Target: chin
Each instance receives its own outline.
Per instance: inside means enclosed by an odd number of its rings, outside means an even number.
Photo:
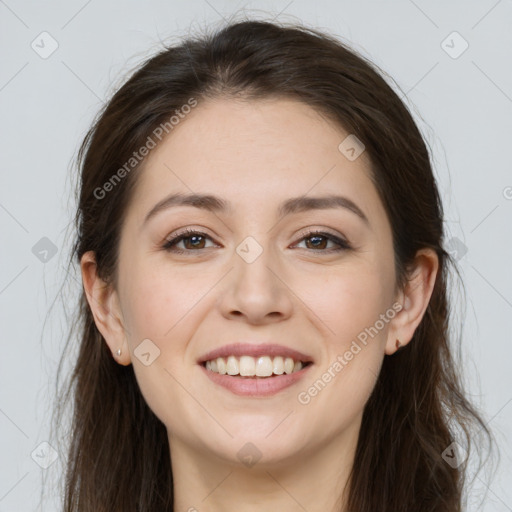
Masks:
[[[214,445],[211,445],[211,437],[208,441],[210,449],[219,457],[227,462],[250,467],[256,464],[261,468],[284,464],[300,457],[304,450],[304,436],[293,436],[284,428],[278,433],[279,428],[272,433],[272,429],[260,429],[256,426],[250,430],[238,431],[230,431],[234,438],[225,437]],[[273,423],[273,429],[277,423]]]

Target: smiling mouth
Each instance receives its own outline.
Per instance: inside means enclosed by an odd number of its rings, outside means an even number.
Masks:
[[[294,359],[290,357],[276,356],[266,356],[254,357],[245,355],[239,357],[233,355],[226,357],[220,357],[203,362],[202,364],[207,370],[220,375],[225,375],[242,378],[266,378],[295,373],[310,365],[312,362],[306,362]]]

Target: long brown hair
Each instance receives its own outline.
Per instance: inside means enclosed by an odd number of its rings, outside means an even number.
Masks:
[[[450,330],[451,310],[447,291],[450,264],[458,275],[456,263],[444,247],[442,206],[427,146],[410,112],[377,67],[335,37],[305,26],[250,21],[233,22],[210,33],[191,37],[174,46],[167,47],[143,63],[105,105],[84,140],[78,154],[80,177],[77,187],[76,237],[69,263],[78,262],[86,251],[95,251],[98,276],[115,287],[121,224],[134,192],[144,159],[111,188],[106,198],[98,198],[98,192],[163,123],[193,97],[199,102],[213,98],[293,98],[309,105],[363,142],[372,163],[371,177],[385,208],[392,228],[397,289],[405,286],[416,251],[428,247],[435,251],[439,259],[438,275],[426,313],[407,347],[391,357],[386,355],[376,386],[365,407],[355,460],[348,484],[348,510],[356,512],[461,512],[467,463],[452,468],[442,454],[455,441],[470,452],[477,432],[492,444],[492,436],[475,407],[467,399],[461,383],[461,370],[454,358],[456,340]],[[58,424],[71,403],[72,410],[64,496],[64,512],[136,511],[141,512],[172,511],[173,485],[166,428],[148,407],[139,390],[132,366],[120,366],[114,359],[96,326],[83,289],[66,347],[79,343],[73,368],[58,397],[55,415]]]

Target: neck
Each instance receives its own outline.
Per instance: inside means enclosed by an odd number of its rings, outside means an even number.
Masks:
[[[345,510],[346,495],[345,488],[353,463],[359,428],[359,423],[322,446],[318,446],[290,457],[285,461],[263,463],[259,462],[248,468],[241,463],[222,459],[206,451],[184,444],[177,439],[169,436],[174,486],[174,512],[252,512],[264,510],[278,510],[284,512],[303,510],[310,512],[341,512]]]

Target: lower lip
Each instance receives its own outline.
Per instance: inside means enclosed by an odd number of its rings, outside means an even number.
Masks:
[[[270,377],[245,377],[224,375],[208,370],[202,364],[200,367],[210,380],[237,395],[244,396],[259,397],[272,396],[296,383],[303,378],[312,366],[312,362],[309,365],[293,373]]]

